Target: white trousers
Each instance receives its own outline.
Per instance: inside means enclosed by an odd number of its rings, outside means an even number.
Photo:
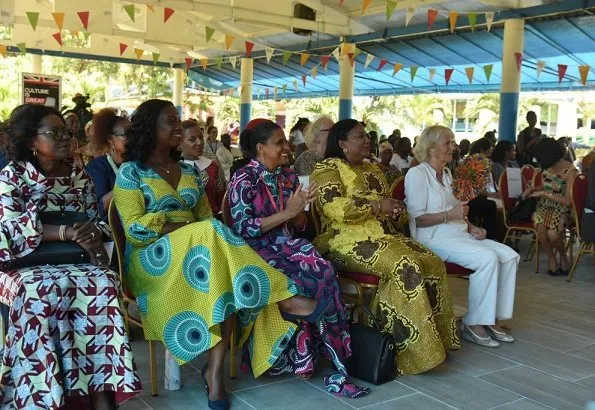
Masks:
[[[474,271],[469,280],[468,303],[468,310],[463,318],[463,322],[468,325],[494,325],[496,319],[510,319],[513,315],[517,268],[520,257],[514,250],[503,244],[490,240],[477,240],[469,234],[465,233],[460,236],[450,238],[445,242],[444,238],[431,240],[426,245],[436,253],[444,260],[457,264]]]

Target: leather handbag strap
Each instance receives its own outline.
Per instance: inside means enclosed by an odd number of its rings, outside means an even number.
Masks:
[[[349,325],[353,324],[353,320],[354,312],[359,308],[365,311],[369,317],[373,320],[375,327],[378,331],[382,331],[380,324],[378,320],[375,316],[368,308],[364,306],[359,304],[355,304],[350,314],[349,321]]]

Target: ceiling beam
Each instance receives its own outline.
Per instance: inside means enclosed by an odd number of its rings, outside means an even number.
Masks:
[[[397,2],[396,10],[403,9],[411,8],[430,7],[444,2],[446,0],[402,0]],[[384,4],[380,6],[375,6],[373,5],[369,6],[364,15],[372,15],[382,13],[386,13],[386,5]],[[362,16],[361,9],[359,8],[347,14],[350,16]]]
[[[317,11],[317,21],[320,21],[319,17],[323,22],[328,21],[332,21],[337,24],[344,25],[351,28],[354,33],[362,34],[374,31],[372,28],[364,24],[344,13],[341,9],[325,4],[320,0],[299,0],[299,3]]]

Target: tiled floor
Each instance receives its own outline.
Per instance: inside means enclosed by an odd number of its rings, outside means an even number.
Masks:
[[[521,262],[517,283],[515,315],[512,334],[518,340],[513,344],[494,349],[482,348],[464,341],[462,350],[451,353],[444,363],[432,371],[422,375],[402,377],[380,386],[371,386],[372,391],[369,396],[353,400],[335,398],[322,389],[322,377],[325,369],[319,369],[318,376],[309,381],[288,377],[254,379],[251,375],[240,374],[238,379],[226,381],[233,409],[360,409],[499,409],[503,410],[522,409],[584,409],[588,401],[595,401],[595,267],[591,257],[582,259],[573,282],[569,284],[562,278],[533,273],[533,263]],[[137,333],[133,348],[145,389],[142,394],[121,406],[121,410],[160,409],[207,409],[206,398],[198,372],[206,358],[202,357],[183,367],[183,386],[180,391],[168,392],[163,389],[163,380],[159,381],[160,395],[152,398],[149,392],[148,353],[147,345]],[[450,278],[457,314],[465,312],[467,283],[464,279]],[[163,378],[163,351],[161,346],[158,355],[158,373]]]

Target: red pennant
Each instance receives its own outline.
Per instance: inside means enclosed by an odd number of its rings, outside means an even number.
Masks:
[[[438,10],[432,9],[428,9],[428,30],[432,30],[431,29],[435,21],[438,14]]]
[[[321,57],[321,63],[322,67],[326,70],[327,65],[331,57],[330,55],[326,55]]]
[[[383,70],[382,69],[388,62],[387,60],[383,59],[381,59],[378,66],[377,71]]]
[[[517,66],[517,70],[520,71],[522,63],[523,56],[522,53],[515,52],[515,57]]]
[[[265,90],[265,95],[267,100],[269,97],[269,91],[270,93],[268,86]]]
[[[559,64],[558,65],[558,74],[559,84],[564,78],[568,67],[567,65]]]
[[[174,14],[175,10],[171,8],[167,7],[165,8],[164,9],[164,23],[168,21],[170,17]]]
[[[60,45],[61,46],[63,45],[61,32],[57,32],[52,35]]]
[[[445,77],[446,85],[448,85],[452,75],[454,71],[454,69],[452,68],[447,68],[449,69],[445,69]]]
[[[355,54],[351,52],[349,53],[347,53],[347,55],[350,61],[352,67],[354,66],[355,60]]]
[[[254,45],[254,43],[247,41],[245,41],[246,56],[249,57],[251,57],[251,53],[253,49]]]
[[[339,0],[339,5],[342,6],[343,6],[343,4],[345,0]]]
[[[185,60],[186,66],[186,70],[189,70],[192,64],[193,60],[192,58],[188,57],[186,57]]]
[[[302,80],[303,86],[306,87],[306,84],[307,76],[308,75],[304,74],[301,76]]]
[[[86,31],[88,29],[89,15],[89,11],[80,11],[82,12],[77,12],[77,14],[83,25]]]
[[[119,44],[120,52],[121,57],[127,48],[128,46],[128,45],[123,43],[121,43]]]

